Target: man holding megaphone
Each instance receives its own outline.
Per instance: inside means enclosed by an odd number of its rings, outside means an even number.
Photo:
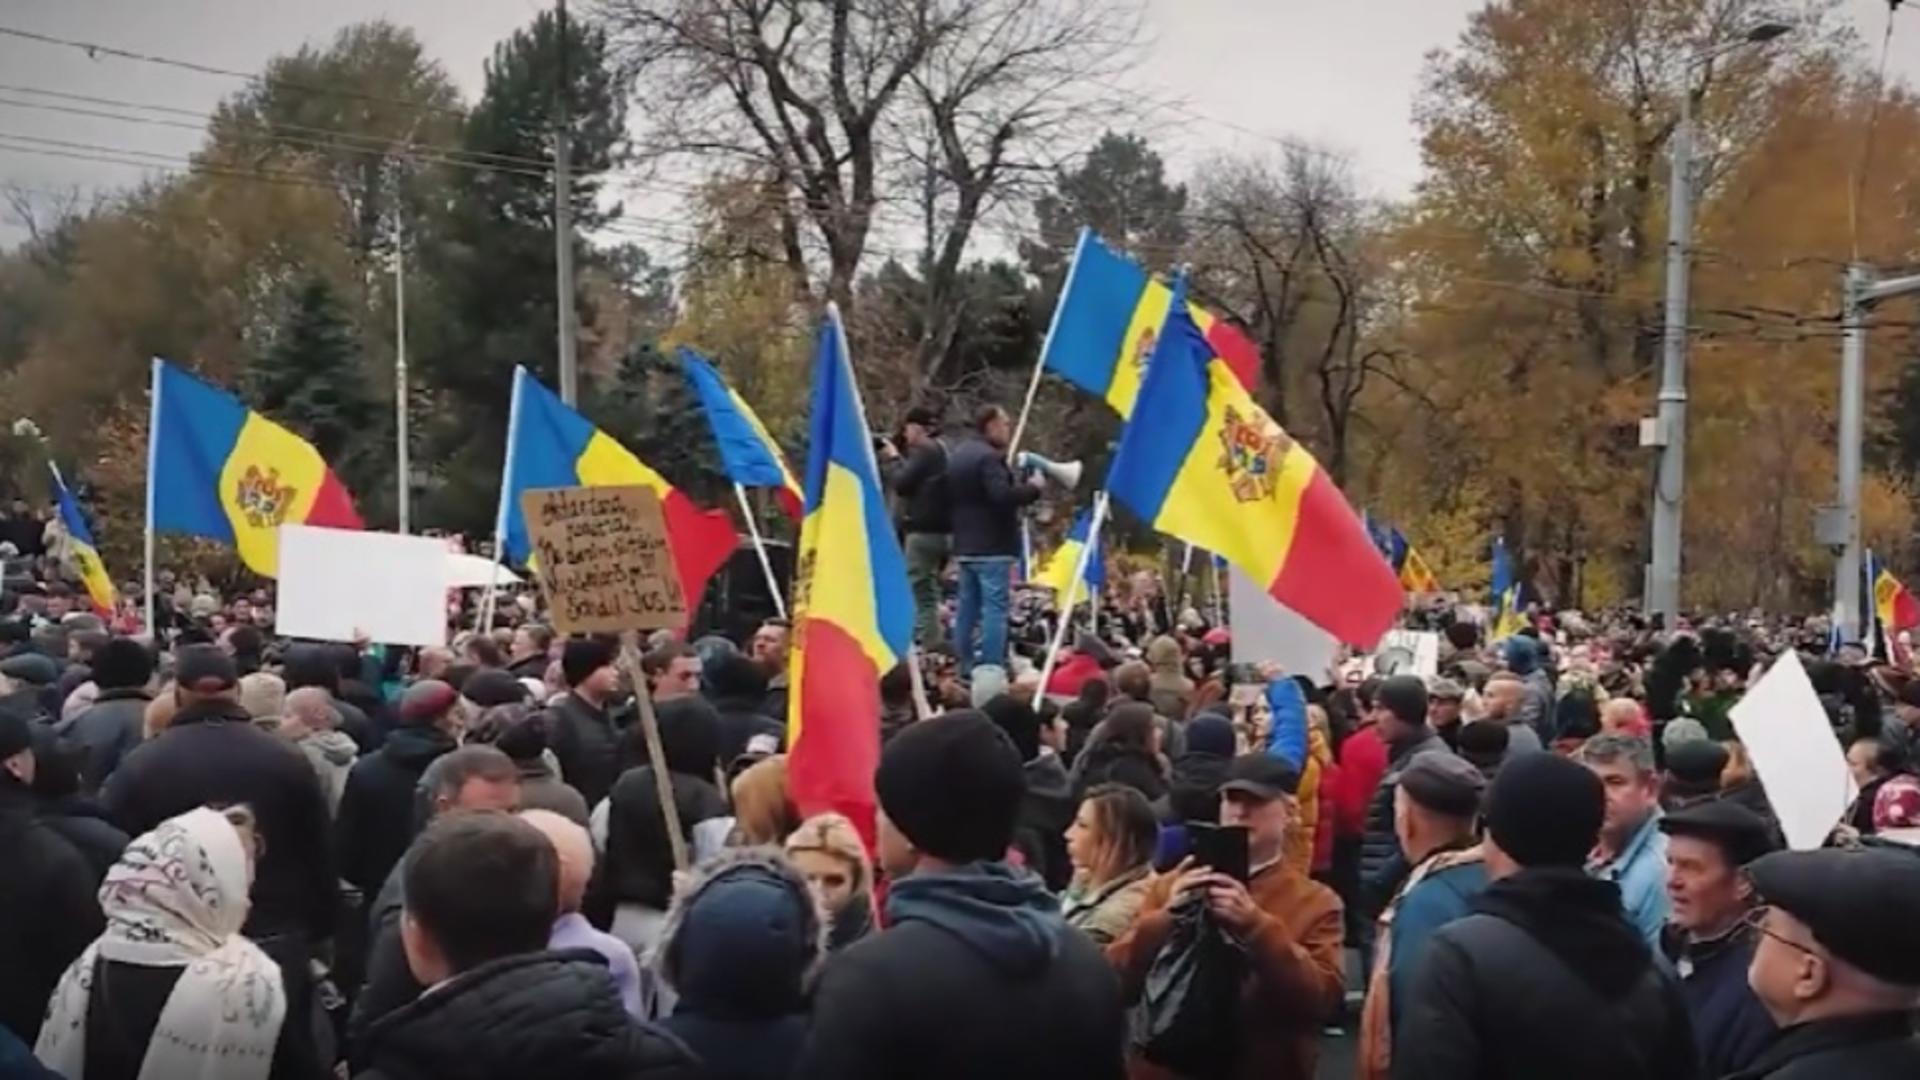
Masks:
[[[1020,509],[1040,498],[1048,480],[1037,473],[1022,481],[1017,479],[1006,458],[1013,425],[1005,409],[989,405],[975,413],[971,436],[952,451],[947,467],[954,555],[958,566],[959,596],[954,626],[954,648],[965,674],[986,663],[1005,667],[1012,570],[1021,548]],[[972,637],[977,627],[980,636],[977,648]]]

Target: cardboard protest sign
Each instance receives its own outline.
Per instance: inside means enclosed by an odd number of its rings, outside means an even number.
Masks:
[[[373,642],[418,646],[445,645],[447,637],[446,591],[448,587],[447,556],[442,542],[432,538],[377,532],[287,524],[280,526],[277,631],[290,636],[345,642],[361,637]]]
[[[1824,710],[1796,653],[1788,650],[1730,711],[1731,721],[1752,762],[1789,845],[1794,851],[1820,848],[1857,794],[1857,787]]]
[[[679,582],[658,497],[648,486],[633,486],[536,489],[522,493],[521,504],[533,548],[532,561],[550,605],[553,627],[565,634],[594,634],[678,627],[687,620],[687,603]]]

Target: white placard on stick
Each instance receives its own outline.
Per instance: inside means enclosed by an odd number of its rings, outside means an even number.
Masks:
[[[1752,762],[1791,849],[1808,850],[1819,848],[1843,817],[1858,789],[1822,706],[1796,653],[1788,650],[1731,710],[1731,721]]]
[[[357,632],[373,642],[413,646],[445,645],[447,638],[447,597],[449,566],[444,540],[370,531],[332,529],[289,524],[280,527],[277,631],[286,636],[352,642]]]
[[[1319,684],[1327,682],[1327,670],[1340,649],[1337,639],[1274,599],[1265,589],[1234,567],[1229,570],[1230,621],[1232,634],[1231,657],[1236,664],[1277,663],[1286,673],[1307,676]]]

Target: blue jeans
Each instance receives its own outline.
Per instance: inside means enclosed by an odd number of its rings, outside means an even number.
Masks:
[[[1006,665],[1010,581],[1014,559],[1010,557],[962,557],[956,560],[958,569],[958,602],[954,625],[954,646],[964,675],[983,664]],[[979,648],[975,649],[973,636],[977,624],[980,632]]]

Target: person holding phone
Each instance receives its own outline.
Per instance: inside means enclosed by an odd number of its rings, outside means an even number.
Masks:
[[[1336,894],[1281,858],[1289,826],[1297,812],[1298,770],[1283,757],[1259,751],[1234,758],[1220,792],[1220,830],[1196,844],[1196,853],[1153,881],[1133,929],[1107,949],[1130,1001],[1139,998],[1147,973],[1168,939],[1173,923],[1171,908],[1177,897],[1203,895],[1216,924],[1246,947],[1248,958],[1240,1000],[1238,1054],[1229,1080],[1312,1080],[1317,1065],[1321,1027],[1343,1002],[1342,905]],[[1172,1076],[1136,1053],[1130,1061],[1130,1077],[1140,1080]]]

